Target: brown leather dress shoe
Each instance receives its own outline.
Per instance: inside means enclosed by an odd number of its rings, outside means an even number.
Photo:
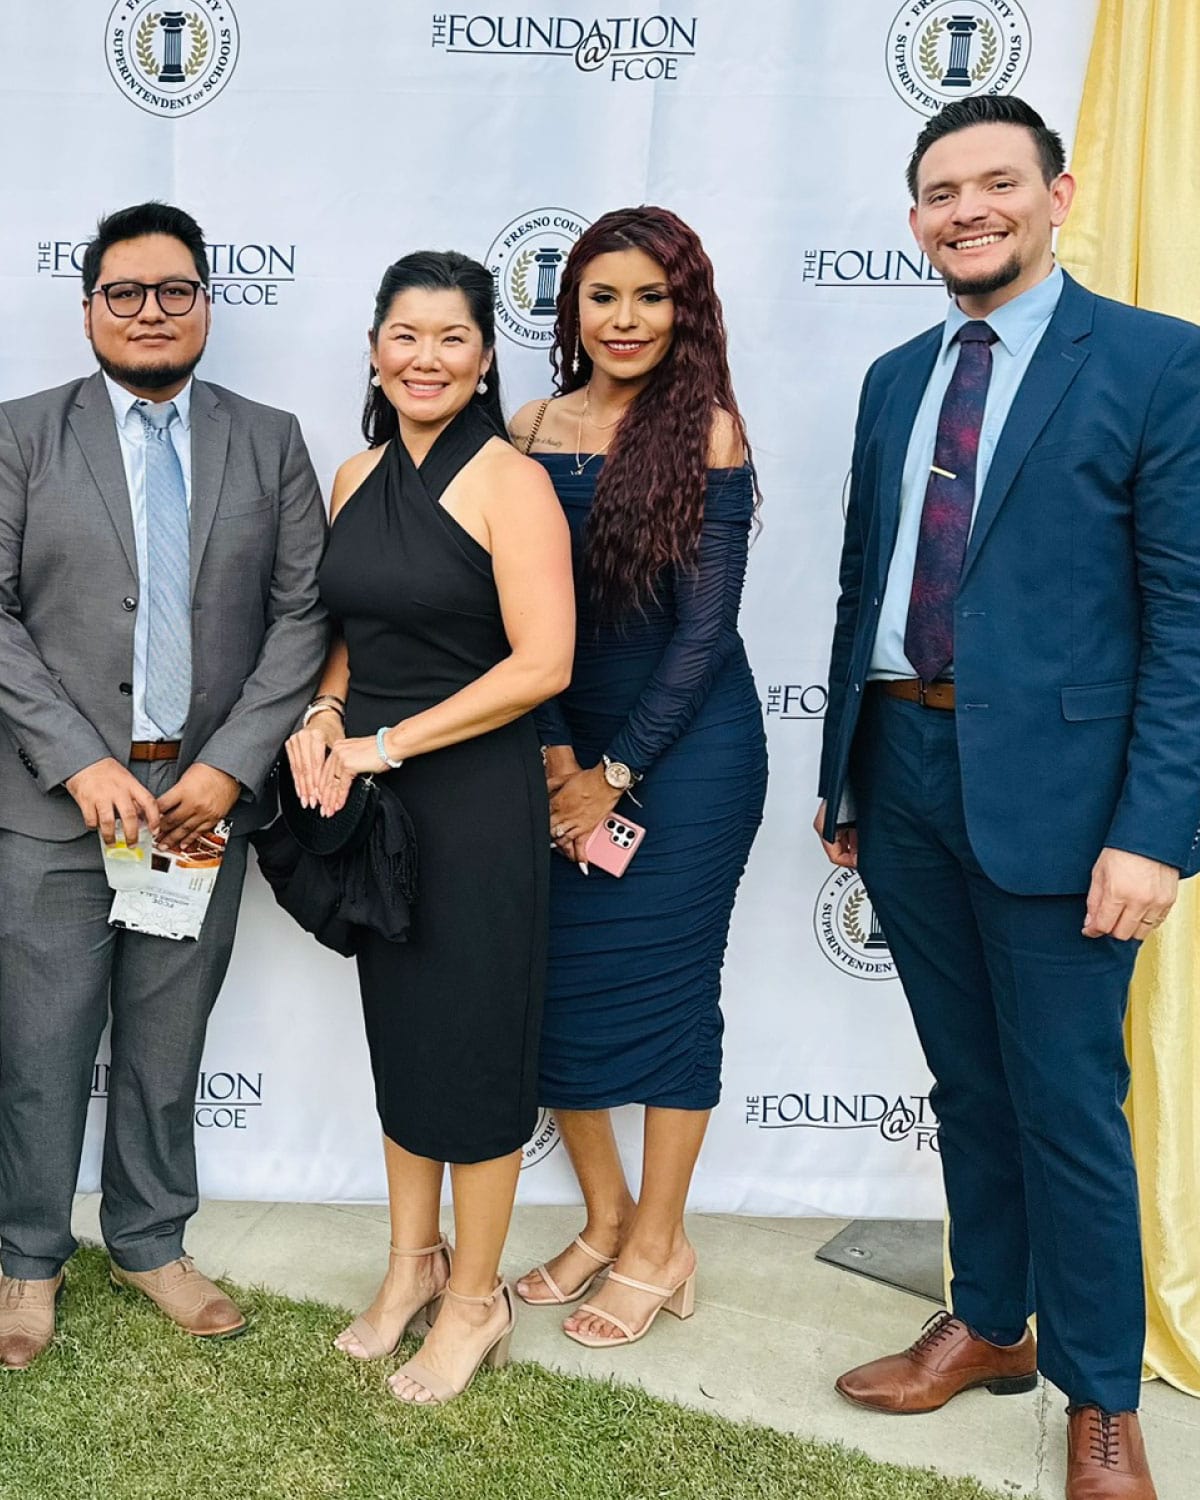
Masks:
[[[1156,1500],[1157,1492],[1149,1471],[1137,1412],[1110,1414],[1093,1405],[1068,1408],[1068,1467],[1065,1500]]]
[[[0,1371],[20,1371],[27,1369],[52,1341],[55,1331],[55,1308],[63,1290],[64,1276],[61,1270],[55,1278],[37,1280],[19,1279],[0,1275]]]
[[[976,1335],[960,1320],[943,1310],[927,1322],[924,1332],[908,1350],[862,1365],[842,1375],[835,1385],[840,1394],[857,1405],[895,1414],[917,1414],[935,1411],[963,1391],[984,1386],[994,1395],[1020,1394],[1036,1388],[1036,1346],[1029,1330],[1015,1346],[996,1346]]]
[[[184,1256],[150,1272],[130,1272],[110,1262],[110,1275],[115,1289],[131,1288],[145,1295],[181,1328],[195,1336],[217,1338],[235,1336],[245,1331],[248,1323],[233,1301],[210,1280],[197,1271],[190,1256]]]

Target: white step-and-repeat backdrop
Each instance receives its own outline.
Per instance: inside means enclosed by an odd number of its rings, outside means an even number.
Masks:
[[[685,0],[628,6],[416,0],[63,0],[5,8],[0,107],[4,210],[0,218],[0,399],[57,384],[92,367],[80,324],[79,255],[100,213],[153,196],[180,203],[204,225],[213,266],[214,329],[201,374],[299,415],[323,483],[356,446],[372,295],[385,264],[413,248],[459,248],[485,260],[497,276],[501,368],[509,407],[548,390],[550,328],[535,255],[565,252],[584,226],[610,208],[644,201],[670,206],[697,228],[714,262],[731,336],[734,373],[767,497],[748,581],[743,623],[769,729],[772,780],[765,821],[737,907],[726,972],[724,1092],[695,1182],[695,1208],[765,1214],[938,1215],[942,1203],[927,1078],[887,949],[858,878],[825,865],[810,829],[843,502],[858,385],[870,359],[941,317],[945,293],[909,237],[903,169],[917,130],[941,103],[969,91],[1021,92],[1070,138],[1096,10],[1095,0]],[[353,969],[289,925],[252,870],[231,974],[212,1021],[196,1114],[205,1193],[267,1199],[379,1199],[385,1190]],[[570,1202],[576,1189],[551,1117],[527,1147],[523,1201]],[[106,1068],[99,1061],[83,1186],[95,1186]],[[628,1109],[618,1123],[635,1174],[640,1112]]]

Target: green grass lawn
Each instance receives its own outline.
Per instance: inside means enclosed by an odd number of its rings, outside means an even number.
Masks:
[[[253,1322],[246,1336],[220,1343],[195,1340],[173,1328],[144,1299],[110,1292],[104,1253],[84,1248],[70,1264],[56,1344],[29,1373],[0,1375],[0,1497],[4,1500],[412,1500],[784,1500],[999,1500],[977,1483],[873,1463],[860,1454],[677,1407],[628,1387],[553,1373],[530,1363],[481,1374],[465,1397],[441,1410],[404,1409],[387,1393],[383,1377],[393,1364],[362,1366],[338,1355],[329,1344],[346,1315],[326,1305],[233,1289]]]

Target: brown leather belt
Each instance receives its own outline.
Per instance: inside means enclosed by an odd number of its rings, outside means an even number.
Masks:
[[[181,742],[177,740],[163,740],[159,741],[135,741],[131,743],[129,760],[137,762],[173,761],[178,759]]]
[[[951,711],[955,710],[955,683],[951,681],[937,681],[927,684],[919,679],[902,679],[898,680],[876,680],[869,685],[892,697],[919,704],[923,707]]]

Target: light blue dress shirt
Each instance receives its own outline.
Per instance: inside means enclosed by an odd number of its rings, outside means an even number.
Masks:
[[[941,406],[958,358],[957,331],[970,320],[953,299],[948,311],[940,349],[911,432],[903,471],[898,528],[868,674],[870,679],[917,677],[905,654],[904,642],[923,503],[934,453]],[[986,320],[998,338],[992,346],[993,364],[977,458],[975,500],[977,509],[996,447],[1018,389],[1060,299],[1064,275],[1057,265],[1043,281],[993,311]]]
[[[144,402],[104,374],[113,409],[129,495],[135,542],[140,595],[145,596],[145,581],[148,576],[148,555],[145,486],[145,426],[136,409]],[[157,740],[167,737],[145,710],[145,693],[149,613],[139,597],[134,626],[133,693],[132,739],[137,740]],[[192,383],[191,379],[173,399],[179,415],[167,430],[181,464],[189,513],[191,501],[190,402]]]

